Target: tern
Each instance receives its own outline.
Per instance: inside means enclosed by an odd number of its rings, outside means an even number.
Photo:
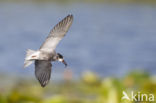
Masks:
[[[73,15],[70,14],[67,16],[57,24],[54,27],[50,32],[48,36],[44,42],[39,49],[39,50],[34,51],[36,50],[27,49],[26,55],[24,63],[24,68],[28,67],[29,65],[33,63],[34,60],[35,64],[35,75],[42,87],[45,87],[49,82],[51,76],[51,72],[52,64],[51,62],[55,61],[59,61],[63,63],[65,63],[64,64],[66,68],[67,64],[64,59],[62,55],[60,53],[56,53],[55,49],[58,44],[63,37],[65,36],[73,21]]]

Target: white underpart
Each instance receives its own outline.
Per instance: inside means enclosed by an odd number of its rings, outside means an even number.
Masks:
[[[31,61],[25,61],[24,64],[24,68],[25,68],[32,64],[33,63],[32,59]]]
[[[26,57],[24,63],[24,68],[27,67],[33,63],[33,60],[39,59],[40,51],[36,51],[28,49],[26,55]]]
[[[32,60],[39,59],[39,57],[40,51],[37,51],[33,53],[27,56],[26,56],[25,60]]]

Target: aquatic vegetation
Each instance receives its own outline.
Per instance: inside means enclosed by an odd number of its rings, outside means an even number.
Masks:
[[[20,80],[16,80],[15,84],[9,87],[7,86],[8,90],[5,88],[6,86],[0,86],[0,103],[135,103],[135,101],[126,100],[122,100],[123,95],[123,91],[125,91],[129,97],[130,95],[131,97],[131,91],[133,91],[138,94],[136,97],[137,101],[140,95],[141,97],[141,93],[151,93],[156,96],[156,80],[155,76],[152,76],[144,72],[137,71],[133,71],[122,78],[115,78],[111,77],[103,78],[98,77],[98,75],[92,72],[84,72],[80,79],[79,80],[75,80],[69,79],[67,80],[54,82],[50,84],[45,88],[39,87],[41,86],[32,80],[23,80],[25,79]]]

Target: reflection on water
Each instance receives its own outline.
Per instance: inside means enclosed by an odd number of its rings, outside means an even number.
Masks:
[[[86,69],[89,69],[98,73],[102,76],[115,75],[119,76],[123,74],[131,69],[145,69],[153,73],[156,73],[156,28],[155,30],[156,24],[155,20],[156,16],[156,8],[148,6],[128,5],[123,6],[121,5],[80,5],[82,4],[74,5],[76,4],[70,6],[68,5],[63,6],[51,4],[18,4],[0,3],[0,32],[1,30],[0,39],[0,65],[1,71],[7,71],[20,73],[25,74],[33,73],[33,65],[26,70],[22,70],[25,54],[26,49],[30,48],[35,50],[38,49],[41,44],[44,40],[48,34],[50,30],[55,24],[69,13],[72,13],[74,16],[74,22],[68,33],[65,38],[61,42],[56,50],[63,54],[70,68],[72,68],[73,72],[78,75],[78,74]],[[60,63],[53,63],[53,74],[63,73],[64,66]]]

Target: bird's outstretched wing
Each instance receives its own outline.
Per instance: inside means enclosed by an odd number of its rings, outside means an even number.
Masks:
[[[65,35],[71,25],[73,21],[73,15],[69,15],[67,16],[61,21],[56,25],[54,27],[50,32],[50,33],[43,44],[41,45],[40,50],[47,51],[45,52],[50,52],[54,51],[54,50],[59,42]]]
[[[51,69],[52,65],[50,61],[42,60],[36,60],[35,63],[35,75],[38,80],[43,88],[44,87],[48,84],[48,83],[50,79],[51,75]]]

